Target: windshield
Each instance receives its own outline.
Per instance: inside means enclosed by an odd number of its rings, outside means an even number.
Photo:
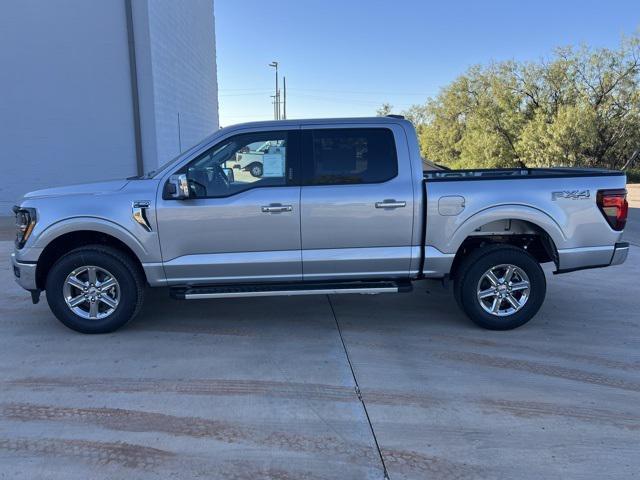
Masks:
[[[188,151],[179,154],[173,158],[169,160],[157,168],[146,173],[139,178],[146,179],[153,178],[156,174],[164,170],[174,163],[178,161],[182,156],[195,148],[195,147]]]
[[[167,161],[155,169],[150,171],[139,177],[133,177],[131,178],[149,179],[154,177],[161,172],[165,170],[175,163],[177,163],[179,160],[192,153],[202,146],[210,137],[208,138],[190,148]]]
[[[178,160],[182,155],[182,153],[168,161],[163,164],[156,169],[152,170],[148,172],[143,176],[146,178],[151,178],[158,172],[163,170]]]

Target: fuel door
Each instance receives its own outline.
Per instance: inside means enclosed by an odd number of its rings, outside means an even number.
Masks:
[[[438,211],[440,215],[445,216],[455,216],[460,214],[464,210],[465,206],[465,198],[461,196],[442,196],[438,201]]]

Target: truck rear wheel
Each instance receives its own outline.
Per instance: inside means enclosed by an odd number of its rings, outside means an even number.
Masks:
[[[128,256],[115,249],[99,245],[93,245],[76,249],[61,257],[49,271],[46,282],[46,297],[51,310],[65,326],[82,333],[108,333],[116,330],[131,320],[138,312],[142,305],[144,293],[144,283],[141,272]]]
[[[263,168],[262,164],[256,162],[252,164],[247,168],[252,176],[258,178],[262,177],[263,173]]]
[[[494,330],[508,330],[516,328],[526,323],[537,313],[543,302],[546,292],[546,281],[544,273],[538,262],[526,250],[508,245],[490,245],[476,250],[463,260],[458,270],[455,283],[455,295],[461,308],[473,322],[484,328]]]

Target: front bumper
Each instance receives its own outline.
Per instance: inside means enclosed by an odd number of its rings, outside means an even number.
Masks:
[[[11,253],[11,258],[15,281],[25,289],[31,291],[38,290],[36,283],[36,271],[37,263],[25,263],[17,261],[15,253]]]

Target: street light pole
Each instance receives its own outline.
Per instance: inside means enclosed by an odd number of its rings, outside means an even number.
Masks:
[[[283,119],[285,119],[285,121],[287,117],[286,108],[286,77],[283,76],[283,89],[284,93],[283,104]]]
[[[280,117],[280,96],[278,78],[278,61],[274,61],[269,64],[269,66],[275,68],[275,106],[274,119],[279,121]]]

